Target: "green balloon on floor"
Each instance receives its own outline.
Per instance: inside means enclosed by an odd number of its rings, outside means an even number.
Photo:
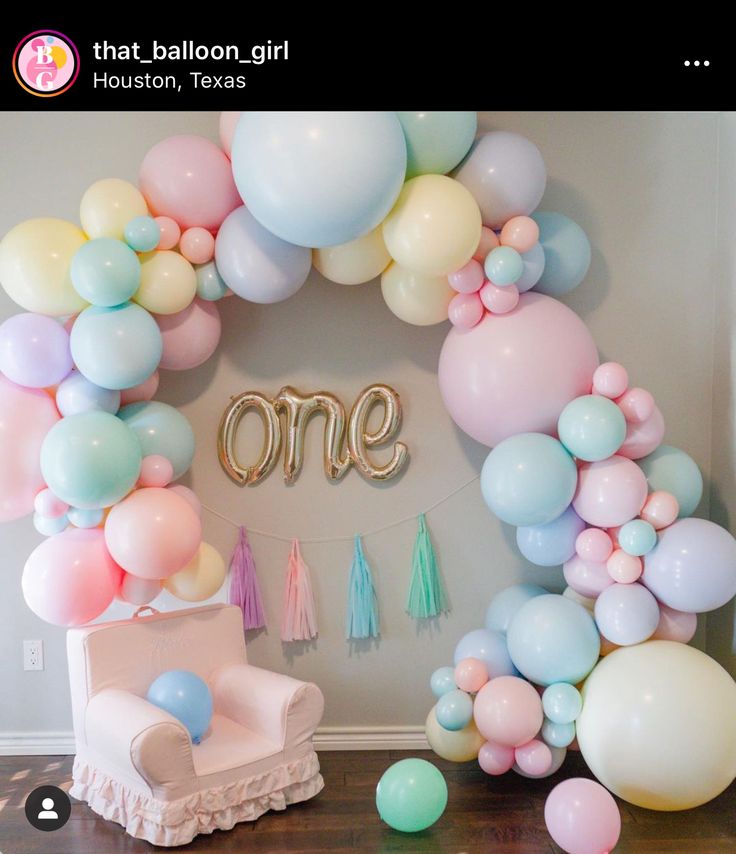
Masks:
[[[441,817],[447,804],[448,795],[446,783],[442,774],[433,764],[422,759],[410,758],[398,762],[388,768],[379,781],[376,792],[376,805],[381,819],[394,829],[408,833],[417,832],[427,829]]]

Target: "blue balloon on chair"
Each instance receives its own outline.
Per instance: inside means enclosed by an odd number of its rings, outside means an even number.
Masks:
[[[163,673],[154,680],[147,692],[147,700],[179,720],[188,730],[194,743],[198,743],[209,726],[213,710],[212,696],[206,683],[194,673],[186,670],[171,670]]]

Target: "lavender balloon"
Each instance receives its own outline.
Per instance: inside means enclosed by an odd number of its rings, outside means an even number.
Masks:
[[[595,610],[595,618],[599,631],[607,640],[620,646],[626,646],[640,643],[651,637],[655,631],[659,622],[660,614],[656,599],[645,587],[637,583],[626,584],[614,583],[601,592],[596,601]]]
[[[57,408],[64,417],[91,411],[101,411],[116,415],[120,407],[121,397],[120,391],[107,389],[97,386],[80,373],[74,369],[58,387],[56,397]]]
[[[19,385],[32,388],[43,388],[58,384],[72,369],[73,365],[69,342],[69,335],[57,320],[40,314],[24,313],[10,317],[0,327],[0,371],[10,380]]]

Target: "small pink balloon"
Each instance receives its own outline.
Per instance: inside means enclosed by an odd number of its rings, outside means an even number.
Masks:
[[[639,423],[644,422],[653,415],[655,407],[655,402],[651,393],[644,389],[638,387],[629,389],[616,401],[619,407],[622,411],[627,421],[631,423]]]
[[[178,245],[181,235],[181,231],[177,222],[170,217],[166,216],[159,216],[154,219],[159,226],[160,232],[160,236],[159,243],[157,247],[158,250],[172,250]]]
[[[157,487],[162,488],[167,486],[173,479],[174,473],[173,466],[169,459],[161,455],[149,455],[143,458],[139,482],[139,486],[144,487]]]
[[[633,460],[641,459],[656,450],[662,442],[665,431],[665,421],[659,408],[655,405],[652,413],[649,418],[641,422],[627,422],[626,438],[622,446],[617,450],[617,454]]]
[[[160,379],[158,371],[155,371],[149,378],[142,383],[138,385],[121,391],[121,407],[133,403],[152,400],[158,390]]]
[[[218,345],[221,333],[221,321],[219,311],[215,303],[195,298],[193,302],[181,312],[168,315],[155,315],[162,336],[163,352],[159,367],[169,370],[187,370],[199,366],[212,356]]]
[[[462,267],[449,275],[448,280],[451,287],[460,294],[472,294],[477,292],[483,284],[484,280],[484,271],[480,262],[473,258]]]
[[[179,249],[182,255],[192,264],[203,264],[208,262],[214,257],[215,245],[215,240],[210,231],[200,227],[194,227],[188,229],[182,233],[179,243]]]
[[[514,676],[501,676],[491,680],[483,686],[476,696],[474,703],[474,718],[478,729],[486,739],[510,747],[520,746],[532,740],[539,731],[543,722],[543,714],[541,698],[533,686],[525,680]]]
[[[34,502],[34,511],[45,518],[57,518],[63,515],[68,511],[70,506],[57,497],[50,489],[47,488],[40,491],[36,496]]]
[[[610,536],[604,531],[598,528],[587,528],[578,535],[575,545],[577,555],[585,561],[589,561],[597,563],[605,563],[613,550],[613,545]]]
[[[579,468],[577,490],[572,502],[575,512],[591,526],[606,528],[622,525],[638,516],[647,498],[648,490],[647,481],[642,469],[634,462],[617,454],[598,462],[587,462]]]
[[[464,658],[456,665],[454,673],[454,678],[458,689],[470,693],[477,693],[489,680],[488,670],[486,664],[481,660],[474,658]]]
[[[520,253],[524,253],[530,251],[539,240],[539,228],[536,222],[532,218],[525,216],[516,216],[507,221],[503,227],[500,234],[500,241],[501,245],[508,246]]]
[[[220,113],[219,128],[219,134],[221,145],[228,157],[231,157],[232,143],[233,138],[238,121],[241,115],[241,111],[224,111]]]
[[[452,299],[448,307],[448,315],[449,319],[453,325],[465,329],[469,329],[478,324],[483,317],[485,310],[483,304],[477,294],[473,293],[458,293]]]
[[[677,519],[679,512],[679,504],[675,496],[666,491],[658,490],[650,494],[640,514],[642,519],[650,523],[656,530],[660,530],[670,525]]]
[[[582,778],[572,778],[559,783],[548,796],[545,806],[545,823],[552,838],[567,854],[608,854],[616,847],[621,831],[621,819],[618,807],[612,795],[602,786],[593,780]]]
[[[159,595],[162,589],[162,585],[160,580],[144,579],[123,571],[123,577],[118,594],[118,598],[123,601],[133,605],[140,606],[148,604]]]
[[[481,235],[478,247],[473,257],[476,261],[483,262],[488,254],[495,248],[497,248],[500,244],[498,237],[493,230],[483,225],[481,231]]]
[[[514,748],[503,745],[490,741],[486,741],[479,750],[478,761],[481,768],[484,772],[490,775],[497,776],[503,775],[513,767],[514,761]]]
[[[642,561],[639,557],[629,554],[620,548],[615,550],[607,560],[607,570],[612,580],[621,584],[630,584],[636,582],[641,576],[643,569]]]
[[[596,370],[593,375],[593,391],[602,396],[612,399],[617,398],[624,394],[628,386],[628,375],[626,370],[621,364],[614,362],[607,362],[601,364]]]
[[[187,501],[200,519],[202,515],[202,504],[193,490],[181,484],[175,484],[167,487],[170,491],[175,493]]]
[[[587,598],[596,598],[603,590],[612,585],[613,581],[608,573],[605,562],[597,562],[584,559],[576,554],[562,566],[565,580],[568,586],[581,595]]]
[[[503,287],[498,286],[487,280],[480,291],[480,299],[488,311],[494,314],[505,314],[513,310],[519,304],[519,293],[516,285],[511,285]]]
[[[697,629],[697,614],[678,611],[659,602],[660,618],[657,628],[650,640],[664,640],[687,643],[692,639]]]
[[[539,739],[534,739],[529,742],[515,749],[515,762],[523,772],[534,776],[544,774],[550,769],[553,760],[552,753],[548,745]]]

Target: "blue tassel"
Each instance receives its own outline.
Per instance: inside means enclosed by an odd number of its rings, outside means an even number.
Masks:
[[[417,535],[415,542],[412,561],[412,574],[406,608],[407,613],[413,618],[422,619],[436,616],[449,610],[449,604],[433,546],[427,528],[424,514],[420,514]]]
[[[362,639],[379,636],[380,632],[377,599],[370,568],[365,558],[360,537],[356,535],[353,559],[350,572],[346,634],[346,639]]]

